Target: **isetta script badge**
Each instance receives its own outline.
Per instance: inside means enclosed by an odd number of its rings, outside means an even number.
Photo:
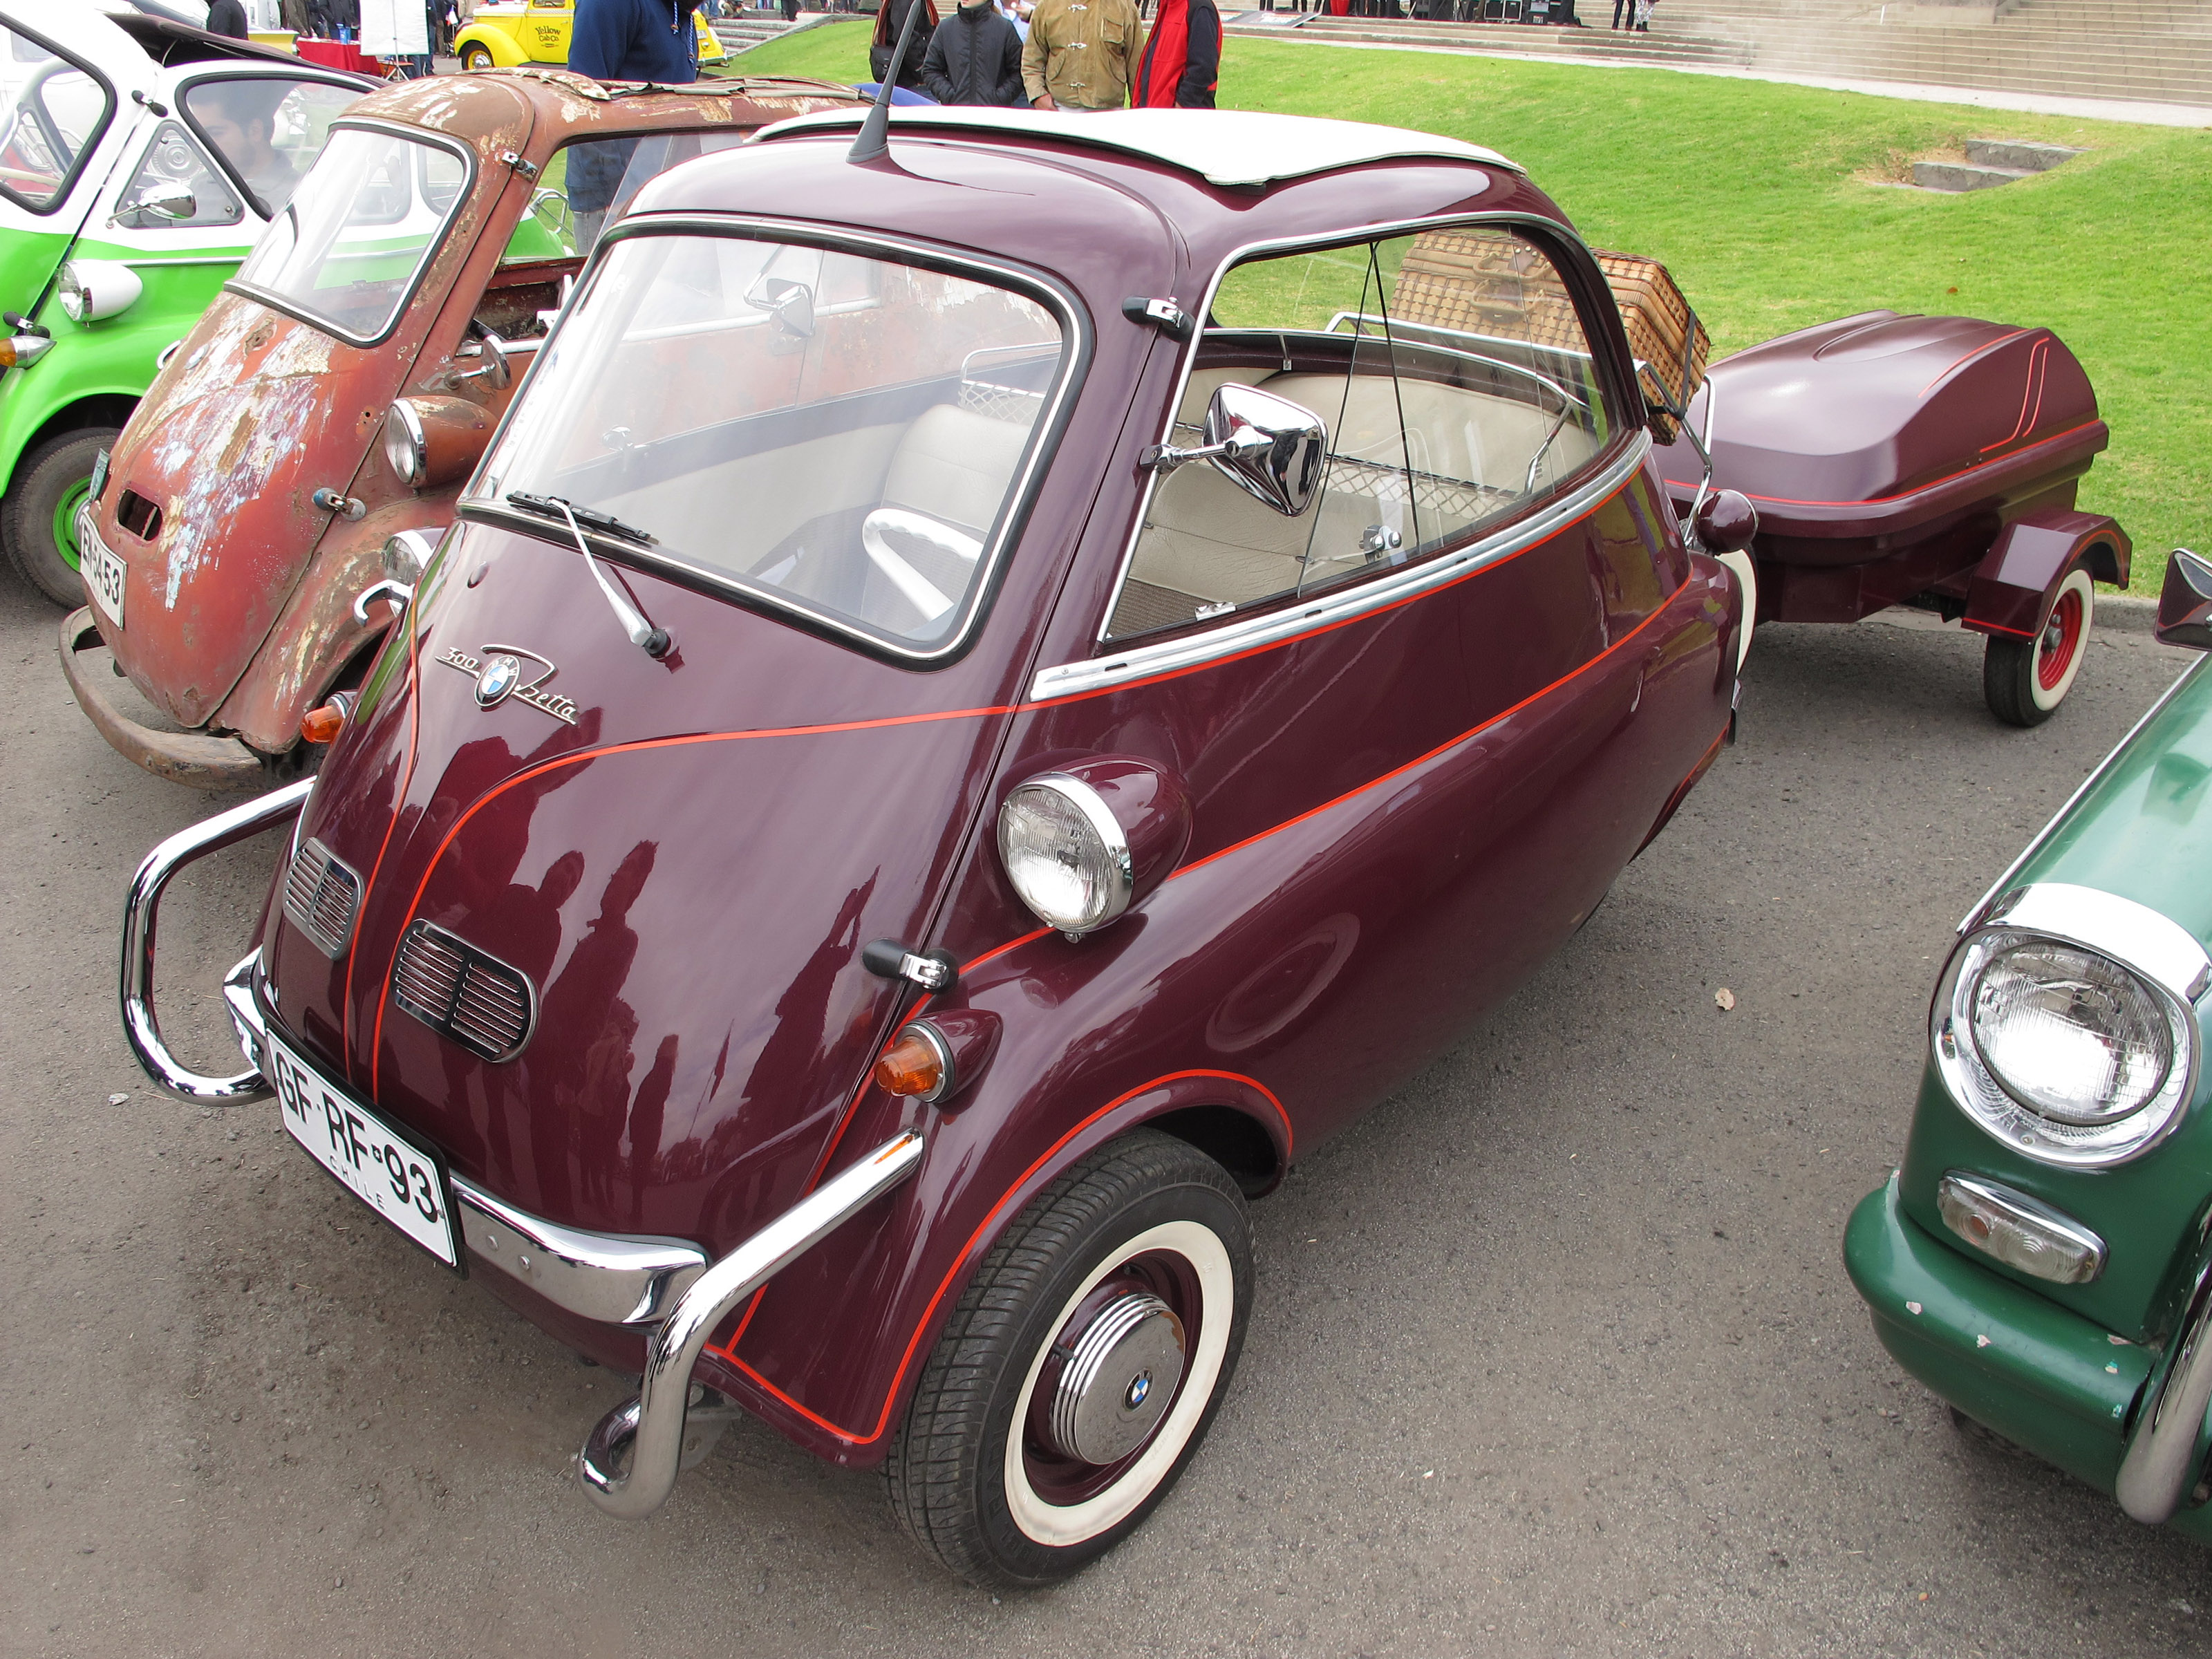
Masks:
[[[478,657],[449,646],[434,659],[475,677],[474,696],[480,708],[489,708],[511,697],[531,705],[571,726],[576,725],[577,707],[572,701],[543,689],[557,671],[551,660],[517,647],[488,642]],[[538,670],[534,675],[526,672],[531,667]]]

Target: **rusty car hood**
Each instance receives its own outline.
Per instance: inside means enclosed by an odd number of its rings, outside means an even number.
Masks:
[[[413,637],[387,648],[302,820],[299,844],[318,842],[356,874],[366,893],[347,949],[333,960],[273,907],[263,934],[268,985],[280,1021],[354,1087],[434,1145],[471,1180],[546,1218],[588,1228],[695,1237],[724,1249],[757,1217],[789,1201],[850,1105],[899,1006],[900,988],[863,969],[860,949],[873,939],[924,939],[981,798],[1006,710],[934,706],[939,678],[902,671],[757,613],[628,569],[623,577],[677,644],[664,663],[629,643],[573,550],[474,523],[453,539],[410,622]],[[412,1012],[392,989],[410,933],[419,922],[523,976],[536,1016],[520,1054],[493,1063]],[[504,646],[544,683],[482,708],[474,672]]]

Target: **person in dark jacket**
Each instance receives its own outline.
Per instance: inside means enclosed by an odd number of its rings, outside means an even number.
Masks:
[[[941,103],[1020,107],[1025,105],[1021,63],[1023,44],[1019,33],[999,10],[994,0],[975,0],[961,5],[935,28],[931,37],[922,70],[922,89]]]
[[[240,40],[250,39],[248,21],[241,0],[214,0],[209,9],[206,27],[212,33]]]
[[[1214,108],[1220,57],[1221,28],[1214,0],[1160,0],[1152,27],[1138,64],[1130,100],[1132,107]]]
[[[693,0],[576,0],[568,68],[599,81],[648,82],[663,85],[687,85],[697,80],[697,42]]]
[[[914,90],[923,90],[922,69],[927,46],[940,20],[932,0],[883,0],[877,14],[870,54],[871,79],[879,83],[884,78],[910,4],[920,4],[924,11],[895,82],[896,85]]]

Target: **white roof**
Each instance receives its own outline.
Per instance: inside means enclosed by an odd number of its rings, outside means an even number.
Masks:
[[[1262,112],[1182,109],[1127,109],[1090,113],[1062,113],[1012,107],[894,106],[890,118],[893,131],[964,130],[1044,137],[1139,155],[1200,175],[1218,186],[1260,185],[1391,158],[1443,159],[1524,171],[1497,152],[1456,139],[1376,125]],[[854,126],[859,112],[831,110],[800,116],[764,128],[762,138]]]

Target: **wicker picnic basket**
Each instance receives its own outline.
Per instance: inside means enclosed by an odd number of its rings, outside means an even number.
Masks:
[[[1425,232],[1417,236],[1401,264],[1392,311],[1398,320],[1578,350],[1586,349],[1585,337],[1565,288],[1543,255],[1528,243],[1506,233],[1472,228]],[[1601,252],[1595,254],[1620,307],[1632,354],[1648,366],[1642,375],[1648,401],[1684,408],[1703,379],[1710,346],[1706,332],[1663,265],[1639,256]],[[1675,422],[1661,414],[1652,422],[1661,441],[1673,441]]]

